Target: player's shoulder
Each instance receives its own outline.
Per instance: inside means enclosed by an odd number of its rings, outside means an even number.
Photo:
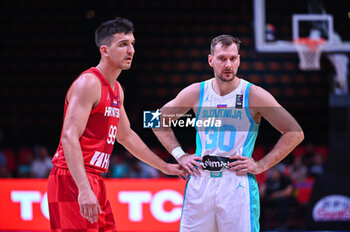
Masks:
[[[168,103],[168,105],[169,107],[169,104],[175,106],[192,107],[199,103],[198,102],[200,91],[200,83],[194,83],[190,85],[181,90],[177,95],[172,101]]]
[[[200,92],[200,88],[201,82],[198,82],[194,83],[184,88],[181,92],[182,92],[188,95],[198,95]]]
[[[266,106],[275,105],[277,104],[276,100],[271,93],[266,90],[263,87],[253,84],[250,87],[249,94],[249,98],[251,105],[260,106]]]
[[[95,88],[101,86],[101,82],[100,80],[95,74],[91,73],[83,73],[74,81],[72,85],[76,85],[80,87],[85,89],[86,88]]]
[[[255,84],[251,83],[249,91],[250,94],[254,95],[258,95],[267,93],[267,91],[263,88],[262,87]]]
[[[91,73],[83,73],[75,79],[68,91],[67,95],[68,99],[73,95],[78,97],[80,96],[83,98],[87,96],[86,93],[89,93],[88,96],[94,97],[98,98],[100,95],[101,87],[101,83],[98,77]]]

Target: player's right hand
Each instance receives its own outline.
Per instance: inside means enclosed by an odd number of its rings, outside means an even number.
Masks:
[[[94,223],[98,221],[98,214],[102,212],[101,211],[99,203],[93,191],[91,189],[89,190],[83,191],[79,191],[78,200],[80,208],[80,212],[82,216],[92,223]]]
[[[197,161],[202,161],[201,157],[196,157],[195,154],[186,154],[182,156],[177,160],[180,165],[191,175],[192,175],[195,173],[198,175],[200,175],[200,173],[198,169],[203,169],[201,164]]]
[[[176,164],[169,164],[168,162],[166,169],[162,170],[162,172],[168,175],[176,175],[185,180],[186,179],[188,178],[188,173],[180,166],[182,165]]]

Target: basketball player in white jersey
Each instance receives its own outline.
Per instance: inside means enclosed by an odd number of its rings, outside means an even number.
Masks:
[[[155,134],[164,146],[191,175],[188,180],[186,187],[180,228],[180,232],[213,232],[217,231],[224,232],[258,232],[260,211],[258,187],[254,174],[262,173],[279,162],[291,152],[304,138],[303,131],[297,122],[275,99],[269,92],[236,76],[240,62],[239,47],[240,43],[239,39],[228,35],[220,35],[211,41],[211,52],[208,57],[208,61],[214,72],[214,77],[201,83],[195,83],[185,88],[172,100],[163,106],[161,110],[163,118],[167,115],[174,116],[184,114],[192,108],[196,114],[196,121],[219,120],[221,124],[200,127],[197,123],[196,154],[188,154],[183,151],[171,128],[154,129]],[[283,134],[271,151],[258,161],[254,161],[251,157],[262,116],[274,127]],[[172,116],[172,120],[177,118]]]

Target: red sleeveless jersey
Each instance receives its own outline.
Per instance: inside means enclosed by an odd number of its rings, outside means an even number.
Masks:
[[[105,79],[100,71],[96,68],[92,67],[78,76],[78,78],[82,75],[88,73],[92,73],[97,76],[101,83],[101,99],[99,103],[95,108],[91,110],[86,127],[80,139],[80,143],[84,161],[85,170],[88,172],[100,173],[108,171],[110,156],[112,152],[117,132],[117,129],[120,116],[120,110],[121,104],[119,92],[119,87],[117,81],[115,84],[115,91],[113,91],[109,84]],[[61,139],[59,145],[59,146],[53,158],[52,162],[55,167],[68,168],[63,149]],[[66,96],[64,112],[64,119],[68,105],[67,98]]]

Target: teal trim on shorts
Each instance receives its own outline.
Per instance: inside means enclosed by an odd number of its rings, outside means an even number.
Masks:
[[[196,123],[200,114],[202,105],[204,92],[204,87],[205,83],[204,81],[200,83],[200,90],[199,103],[196,118]],[[198,128],[196,126],[196,155],[197,157],[201,157],[202,147],[200,136],[198,132]]]
[[[189,176],[186,183],[184,194],[183,200],[183,204],[181,214],[180,224],[179,228],[179,232],[180,232],[182,218],[183,214],[183,210],[185,203],[186,194],[188,183],[191,177],[192,176]]]
[[[259,191],[255,175],[248,173],[249,190],[250,202],[250,212],[251,228],[251,232],[260,232],[260,229],[259,221],[260,213]],[[259,124],[255,123],[250,113],[249,108],[249,92],[251,84],[250,82],[246,88],[244,99],[244,107],[247,115],[251,124],[243,149],[243,155],[250,158],[252,155],[259,128]]]
[[[260,230],[260,226],[259,222],[260,212],[259,192],[259,191],[255,175],[253,174],[248,173],[249,190],[250,198],[250,207],[251,227],[251,232],[259,232]]]

